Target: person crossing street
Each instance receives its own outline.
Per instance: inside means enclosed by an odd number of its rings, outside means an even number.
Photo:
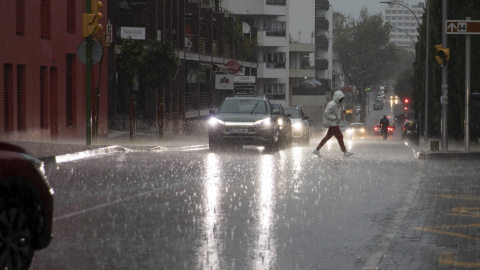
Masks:
[[[344,100],[345,96],[342,91],[336,91],[333,96],[333,99],[327,105],[323,117],[323,126],[328,128],[327,134],[325,136],[321,141],[318,146],[314,149],[312,153],[320,157],[320,150],[327,141],[334,135],[339,144],[342,151],[346,157],[351,156],[353,153],[347,151],[343,139],[343,135],[339,126],[338,125],[340,121],[341,117],[341,104]]]

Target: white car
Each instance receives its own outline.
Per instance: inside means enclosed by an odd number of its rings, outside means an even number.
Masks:
[[[292,136],[294,142],[298,142],[305,145],[308,145],[310,141],[310,135],[309,137],[310,128],[309,117],[304,114],[301,108],[297,107],[285,107],[284,109],[286,114],[290,114],[290,116],[292,127]]]

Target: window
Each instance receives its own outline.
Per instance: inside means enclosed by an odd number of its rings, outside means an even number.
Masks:
[[[49,39],[50,37],[51,20],[50,11],[50,1],[52,0],[40,0],[41,2],[41,38],[44,38]]]
[[[24,35],[25,33],[25,0],[16,0],[16,33],[19,35]]]
[[[40,69],[40,127],[44,129],[49,127],[48,126],[48,96],[49,90],[48,92],[47,67],[45,66],[41,66]]]
[[[67,126],[73,126],[76,124],[75,103],[75,89],[74,85],[75,77],[74,60],[75,54],[67,54],[66,61],[66,114]]]
[[[264,56],[264,62],[266,63],[266,67],[269,68],[285,68],[285,63],[286,53],[282,52],[276,52],[274,53],[265,53]]]
[[[26,76],[25,72],[25,65],[17,65],[17,89],[16,87],[17,93],[17,130],[20,131],[25,131],[26,129],[26,93],[25,89],[26,85],[25,86],[26,79],[25,81]]]
[[[275,100],[285,100],[285,84],[265,84],[264,87],[264,93],[268,99]]]
[[[265,31],[267,36],[281,36],[285,37],[286,35],[286,22],[276,21],[265,21],[264,28]]]
[[[13,131],[13,114],[10,112],[13,108],[13,79],[12,74],[13,66],[10,64],[4,64],[4,75],[3,82],[4,80],[3,93],[3,101],[4,109],[3,113],[4,127],[4,132]]]
[[[67,0],[67,13],[66,11],[67,17],[67,32],[70,33],[75,33],[75,23],[76,17],[75,0]],[[46,0],[48,1],[50,0]]]

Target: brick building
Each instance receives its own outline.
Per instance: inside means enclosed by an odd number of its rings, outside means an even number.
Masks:
[[[0,93],[0,140],[28,140],[37,141],[81,139],[86,137],[86,122],[85,67],[77,57],[77,48],[82,41],[82,15],[85,11],[85,1],[79,0],[16,0],[14,1],[0,1],[0,23],[3,29],[0,41],[0,71],[3,77],[3,83]],[[96,89],[98,85],[100,93],[98,111],[98,137],[106,136],[108,132],[107,73],[107,59],[105,50],[101,74],[99,64],[94,65],[92,71],[92,89]],[[106,0],[102,11],[104,18],[101,23],[106,26],[107,8]],[[97,115],[94,105],[92,115]],[[92,105],[95,96],[92,92]]]

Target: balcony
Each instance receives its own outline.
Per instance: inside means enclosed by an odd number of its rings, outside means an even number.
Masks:
[[[315,77],[315,70],[313,67],[303,66],[290,66],[289,71],[289,77],[292,78],[298,78],[311,77]]]
[[[327,37],[322,35],[323,36],[317,36],[315,39],[315,47],[320,49],[327,50],[328,50],[329,45],[329,41]]]
[[[257,71],[257,74],[258,78],[270,78],[274,79],[279,78],[285,78],[287,77],[287,73],[284,62],[283,67],[279,68],[275,68],[275,64],[269,63],[259,63]]]
[[[318,69],[323,70],[321,69],[325,70],[329,68],[328,67],[329,63],[327,59],[315,59],[315,68]]]
[[[320,8],[325,10],[328,11],[329,9],[329,1],[327,0],[315,0],[315,6],[316,8]]]
[[[288,41],[286,37],[287,36],[267,35],[267,31],[263,30],[264,31],[258,31],[257,34],[257,41],[259,45],[259,46],[272,47],[281,47],[288,46]],[[282,33],[285,33],[284,29]],[[272,34],[271,32],[268,34]],[[270,31],[272,30],[267,30]]]
[[[318,29],[328,30],[329,26],[329,21],[324,17],[316,17],[315,20],[315,28]]]
[[[266,0],[266,4],[269,5],[275,5],[282,6],[286,6],[286,0]]]
[[[326,92],[325,89],[319,88],[321,87],[316,88],[304,86],[300,87],[293,87],[292,91],[292,95],[307,96],[316,96],[325,95]]]

